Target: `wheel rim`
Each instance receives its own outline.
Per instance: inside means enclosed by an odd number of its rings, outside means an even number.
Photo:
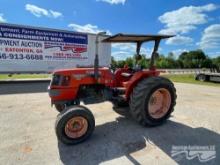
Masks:
[[[157,89],[151,96],[148,103],[148,109],[149,113],[152,118],[158,119],[166,115],[170,107],[171,103],[171,97],[170,93],[167,89],[163,88],[159,88],[161,89]]]
[[[74,138],[79,138],[81,137],[87,132],[88,128],[88,121],[83,117],[79,116],[71,118],[66,124],[65,127],[65,132],[68,137],[72,138],[76,139]]]
[[[205,81],[205,76],[204,75],[200,75],[199,78],[200,81]]]

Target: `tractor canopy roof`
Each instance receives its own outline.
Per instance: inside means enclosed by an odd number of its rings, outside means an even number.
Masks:
[[[107,38],[103,40],[103,42],[120,43],[126,43],[131,42],[136,43],[140,42],[141,43],[150,41],[154,41],[168,38],[175,36],[173,35],[147,35],[137,34],[139,35],[133,34],[124,34],[121,33],[117,34],[113,36]]]
[[[102,41],[102,42],[117,43],[136,43],[136,56],[138,57],[140,54],[141,45],[145,42],[152,41],[154,41],[154,47],[151,56],[150,68],[154,68],[154,66],[155,60],[158,55],[157,51],[159,47],[160,41],[163,39],[169,38],[175,36],[173,35],[144,35],[138,34],[140,35],[132,34],[124,34],[120,33],[113,36],[111,36],[103,40]]]

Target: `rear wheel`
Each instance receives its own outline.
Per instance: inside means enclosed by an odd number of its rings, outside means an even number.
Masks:
[[[60,113],[57,118],[55,127],[58,140],[66,144],[76,144],[82,142],[91,136],[92,132],[94,131],[95,125],[95,120],[93,114],[86,108],[82,106],[72,106],[74,107],[70,107]]]
[[[161,77],[151,77],[149,78],[143,79],[143,80],[139,82],[135,88],[134,88],[130,98],[130,112],[133,118],[141,124],[145,126],[145,125],[154,126],[162,124],[165,121],[169,118],[171,113],[173,112],[175,104],[176,104],[176,90],[172,82],[169,80],[165,78]]]

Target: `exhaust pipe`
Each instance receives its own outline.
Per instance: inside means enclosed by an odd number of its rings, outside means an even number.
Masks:
[[[98,74],[99,70],[98,71],[99,67],[99,61],[98,52],[99,36],[104,35],[107,33],[105,32],[99,32],[98,34],[97,32],[96,39],[96,46],[95,53],[94,68],[94,77],[97,82],[99,76],[99,74],[98,76],[99,72]]]

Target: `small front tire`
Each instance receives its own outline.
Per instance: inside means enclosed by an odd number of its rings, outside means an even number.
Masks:
[[[90,110],[82,106],[73,106],[67,108],[58,115],[55,126],[56,132],[56,133],[58,140],[65,144],[72,145],[77,144],[84,141],[90,137],[94,130],[95,126],[95,120],[93,115]]]

